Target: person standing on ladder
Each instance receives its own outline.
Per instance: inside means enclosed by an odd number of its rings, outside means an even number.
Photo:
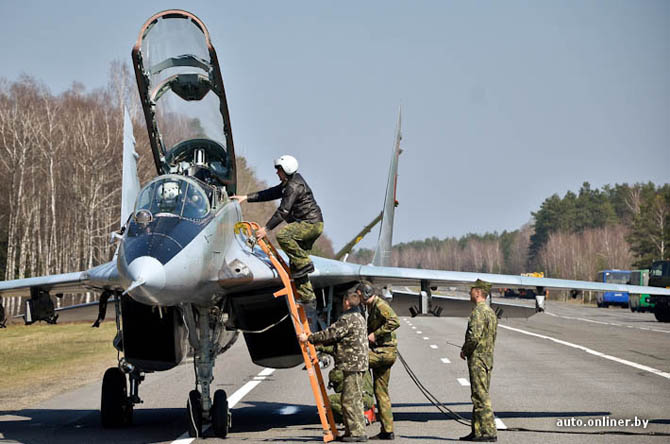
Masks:
[[[265,225],[257,233],[257,238],[263,238],[283,221],[287,221],[287,225],[280,229],[276,236],[280,246],[289,258],[291,276],[294,280],[299,303],[303,305],[310,324],[310,329],[315,330],[316,322],[316,298],[308,274],[314,271],[314,267],[309,255],[316,239],[322,234],[324,226],[322,212],[315,199],[311,189],[303,177],[298,172],[298,162],[293,156],[283,155],[274,161],[276,172],[280,180],[280,184],[268,189],[245,195],[233,195],[232,198],[241,202],[264,202],[282,198],[279,207]]]

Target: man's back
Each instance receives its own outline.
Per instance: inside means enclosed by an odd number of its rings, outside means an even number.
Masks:
[[[357,307],[345,312],[340,319],[325,330],[314,333],[310,336],[310,341],[314,343],[337,343],[335,359],[339,369],[346,372],[360,372],[367,371],[368,367],[368,356],[369,350],[367,336],[367,323]]]

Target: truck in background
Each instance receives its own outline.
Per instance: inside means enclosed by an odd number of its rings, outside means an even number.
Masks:
[[[670,261],[666,260],[661,261],[655,261],[650,268],[649,282],[649,286],[670,288]],[[670,322],[670,297],[666,296],[650,296],[650,303],[654,304],[653,311],[656,319],[661,322]]]
[[[650,294],[639,294],[629,293],[629,307],[632,312],[652,312],[654,306],[650,299]],[[641,270],[632,270],[629,285],[647,286],[649,282],[649,275],[650,271],[646,268]]]

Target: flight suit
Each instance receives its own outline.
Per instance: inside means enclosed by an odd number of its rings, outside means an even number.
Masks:
[[[469,318],[462,351],[467,360],[471,387],[471,397],[473,406],[472,421],[472,434],[476,437],[495,437],[497,433],[493,411],[489,395],[490,380],[493,367],[493,360],[494,348],[497,330],[497,318],[495,312],[483,301],[476,304]]]
[[[365,320],[359,307],[353,307],[343,313],[340,319],[324,330],[309,335],[309,341],[314,344],[337,344],[335,352],[335,364],[343,373],[341,402],[343,422],[345,427],[345,435],[356,436],[365,436],[365,425],[362,395],[363,377],[368,368],[368,343]]]
[[[389,394],[389,387],[391,368],[397,359],[397,339],[395,331],[400,325],[397,315],[385,300],[377,296],[368,308],[367,332],[375,334],[375,343],[370,343],[369,366],[373,373],[374,390],[383,433],[393,433],[393,421],[392,406]]]

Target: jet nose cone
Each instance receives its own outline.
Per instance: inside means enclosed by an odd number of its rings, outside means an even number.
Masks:
[[[160,261],[155,258],[148,256],[142,256],[133,260],[128,267],[128,272],[129,276],[132,280],[134,285],[146,288],[152,290],[159,290],[164,288],[166,281],[166,276],[164,268]]]

